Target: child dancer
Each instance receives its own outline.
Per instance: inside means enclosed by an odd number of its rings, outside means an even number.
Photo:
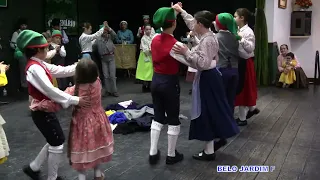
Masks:
[[[64,46],[62,44],[62,35],[61,31],[57,30],[53,30],[52,33],[51,37],[52,39],[51,46],[56,49],[56,54],[52,57],[51,62],[52,64],[57,65],[64,66],[65,64],[66,51]],[[64,90],[66,89],[68,85],[67,83],[67,79],[65,78],[58,78],[57,81],[59,89]]]
[[[91,34],[92,32],[92,28],[91,24],[87,22],[83,24],[83,32],[79,38],[79,42],[81,49],[82,58],[92,59],[91,55],[92,53],[92,46],[95,40],[103,34],[105,28],[108,29],[108,23],[105,21],[103,24],[104,26],[105,27],[100,29],[100,30],[93,34]]]
[[[45,62],[44,61],[47,55],[47,50],[48,44],[45,38],[39,33],[29,30],[24,30],[19,35],[17,39],[17,46],[26,56],[28,60],[26,68],[26,77],[28,84],[28,91],[30,96],[35,100],[41,101],[50,99],[60,104],[65,108],[69,107],[71,105],[77,105],[86,107],[90,105],[90,102],[81,97],[72,96],[56,88],[52,84],[52,77],[64,77],[73,76],[75,71],[75,65],[65,67],[52,65]],[[34,180],[39,180],[39,176],[40,168],[46,159],[48,160],[48,180],[58,180],[63,178],[57,177],[58,169],[63,153],[63,146],[65,139],[63,132],[58,119],[55,113],[38,110],[31,110],[31,113],[33,121],[37,127],[46,139],[47,143],[42,149],[34,161],[33,161],[28,165],[23,168],[24,173]],[[32,102],[32,107],[37,107],[36,101]]]
[[[279,82],[283,83],[283,88],[287,88],[296,81],[296,77],[294,69],[297,65],[298,63],[296,59],[295,60],[295,55],[291,52],[290,52],[286,54],[286,61],[283,61],[282,66],[283,70],[284,69],[279,79]]]
[[[239,61],[239,65],[238,69],[239,73],[239,85],[237,86],[243,87],[240,93],[236,97],[235,106],[239,106],[239,117],[237,120],[238,126],[243,126],[247,125],[247,119],[251,118],[254,115],[259,113],[260,111],[256,106],[257,95],[257,91],[256,76],[254,66],[254,58],[255,40],[255,36],[253,31],[248,25],[248,20],[250,13],[248,9],[244,8],[241,8],[236,10],[234,17],[238,26],[240,27],[238,34],[240,38],[239,45],[239,56],[245,60]]]
[[[143,92],[147,92],[150,91],[150,85],[152,80],[153,74],[153,67],[151,53],[152,30],[152,27],[149,25],[145,25],[145,31],[143,36],[141,40],[140,49],[141,49],[140,56],[139,55],[137,70],[136,75],[136,79],[143,81],[142,90]]]
[[[9,155],[9,149],[10,151],[7,140],[6,135],[2,126],[6,123],[5,122],[0,113],[0,164],[4,163]],[[8,82],[7,79],[5,72],[8,70],[9,66],[5,65],[2,61],[0,64],[0,86],[4,86],[7,85]]]
[[[70,128],[68,154],[72,167],[79,172],[79,180],[86,180],[85,171],[90,169],[94,169],[95,175],[95,180],[104,180],[104,175],[98,166],[102,163],[110,161],[113,153],[113,139],[112,130],[109,121],[101,104],[101,83],[98,77],[98,69],[96,64],[92,60],[82,59],[77,63],[75,78],[75,86],[66,89],[67,92],[73,95],[89,96],[91,103],[91,107],[87,108],[75,107],[73,111],[73,116]],[[44,111],[56,111],[61,106],[48,100],[46,100],[38,103],[42,104],[39,108]]]

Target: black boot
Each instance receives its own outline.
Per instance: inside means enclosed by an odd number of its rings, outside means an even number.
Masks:
[[[194,154],[192,157],[197,160],[204,161],[214,161],[216,156],[215,153],[211,154],[206,154],[204,151],[203,149],[203,151],[197,154]]]
[[[150,165],[154,165],[157,164],[160,159],[160,151],[158,150],[156,155],[149,155],[149,163]]]
[[[172,165],[177,163],[183,160],[184,158],[183,154],[179,153],[176,149],[175,151],[175,157],[173,157],[167,156],[166,159],[166,164],[168,165]]]
[[[222,147],[226,145],[227,144],[227,140],[225,139],[220,139],[219,141],[215,141],[214,144],[214,152],[215,152],[221,148]]]
[[[238,118],[237,120],[236,118],[237,125],[240,126],[246,126],[247,124],[247,120],[245,120],[243,121]]]
[[[39,177],[40,172],[35,172],[31,169],[29,165],[28,165],[23,168],[23,172],[33,180],[40,180],[40,175]]]
[[[251,117],[260,113],[260,110],[257,108],[256,107],[253,111],[249,111],[247,114],[246,119],[250,119]]]

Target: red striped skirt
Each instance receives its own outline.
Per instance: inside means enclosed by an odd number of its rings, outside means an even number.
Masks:
[[[253,58],[249,58],[246,63],[246,70],[245,74],[244,85],[242,90],[241,93],[236,96],[235,105],[236,106],[254,106],[256,105],[257,95],[257,90],[256,75],[255,71]]]

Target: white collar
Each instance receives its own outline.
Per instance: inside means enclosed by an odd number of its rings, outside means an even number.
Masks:
[[[40,59],[35,57],[31,57],[30,59],[38,62],[42,64],[45,64],[42,62],[44,61]]]
[[[248,24],[245,25],[241,28],[238,30],[241,32],[244,30],[248,28]]]

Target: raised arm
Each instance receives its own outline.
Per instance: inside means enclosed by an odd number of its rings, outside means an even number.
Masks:
[[[63,29],[62,31],[62,37],[63,35],[62,40],[63,44],[68,44],[69,43],[69,39],[65,31]]]
[[[50,99],[57,103],[61,104],[63,108],[67,108],[71,105],[78,105],[79,103],[79,97],[73,96],[53,86],[48,77],[45,71],[41,66],[37,65],[33,65],[31,66],[30,66],[27,72],[27,76],[26,77],[28,82],[32,84],[39,91]]]
[[[48,70],[49,70],[53,77],[58,78],[62,78],[67,77],[74,76],[75,72],[76,64],[67,66],[57,66],[52,64],[44,63]]]
[[[189,30],[193,31],[194,27],[194,26],[196,22],[193,16],[189,14],[184,10],[182,10],[181,13],[181,15],[186,24],[189,29]]]
[[[92,41],[96,39],[102,35],[104,31],[104,28],[101,28],[100,30],[93,34],[88,35],[90,34],[84,34],[84,38],[88,40]]]
[[[113,41],[117,38],[117,34],[115,32],[112,28],[109,28],[109,31],[112,42]]]

